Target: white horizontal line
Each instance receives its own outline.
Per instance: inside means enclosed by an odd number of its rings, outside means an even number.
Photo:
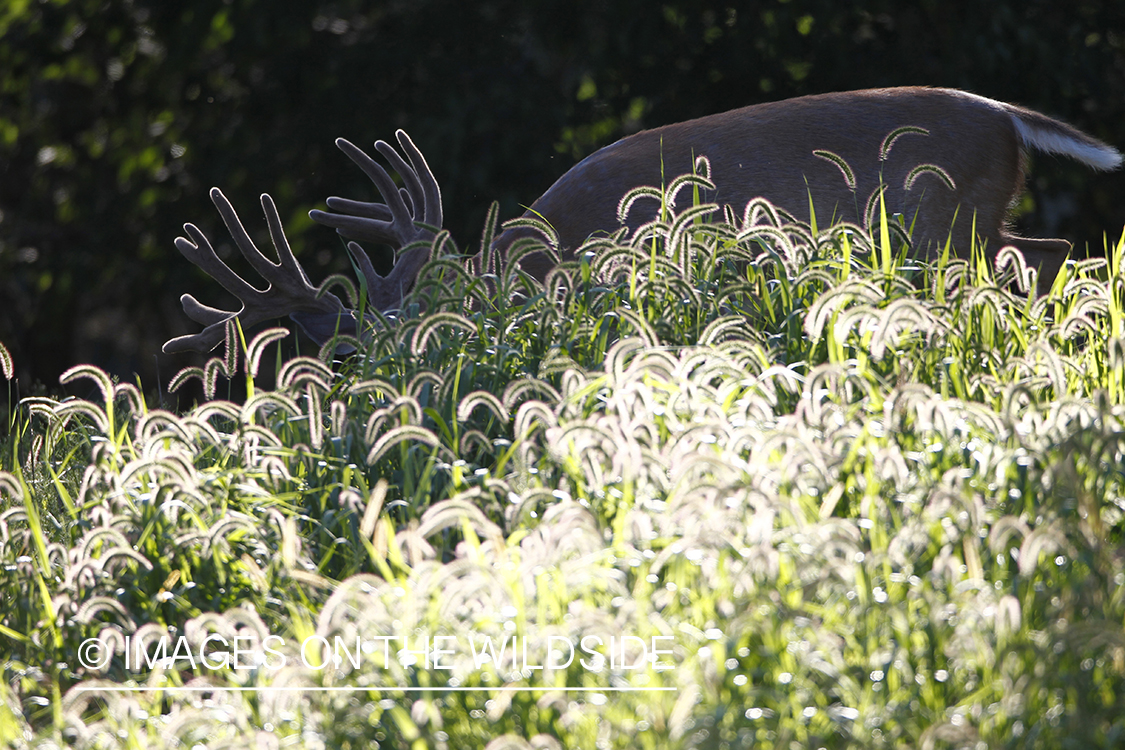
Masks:
[[[675,691],[676,687],[480,687],[452,687],[371,686],[365,687],[321,687],[309,686],[275,687],[164,687],[83,686],[73,687],[74,692],[276,692],[294,691],[315,692],[381,692],[392,691],[415,692],[550,692],[554,691],[577,692],[636,692]]]

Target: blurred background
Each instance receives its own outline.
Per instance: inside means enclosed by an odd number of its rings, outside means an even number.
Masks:
[[[0,0],[0,338],[14,357],[18,380],[0,384],[0,403],[47,390],[59,394],[58,375],[73,364],[91,362],[172,405],[164,390],[176,371],[203,358],[159,352],[165,339],[200,329],[183,315],[177,298],[186,291],[217,307],[239,304],[176,252],[173,242],[187,220],[200,226],[238,271],[246,271],[206,194],[211,186],[221,186],[257,239],[268,248],[258,196],[267,191],[275,198],[295,251],[315,283],[333,271],[351,272],[338,237],[306,217],[328,194],[373,200],[371,183],[332,144],[341,135],[364,147],[404,127],[424,152],[443,190],[446,223],[462,249],[476,246],[489,202],[500,200],[502,219],[515,217],[578,159],[636,130],[765,101],[828,91],[913,84],[958,87],[1058,116],[1120,148],[1125,147],[1125,4],[1119,0],[857,1],[713,2],[706,0],[390,0],[315,2],[239,0]],[[1038,236],[1065,237],[1100,255],[1105,234],[1116,241],[1125,223],[1125,172],[1099,176],[1077,165],[1042,156],[1034,161],[1029,194],[1018,207],[1019,230]]]

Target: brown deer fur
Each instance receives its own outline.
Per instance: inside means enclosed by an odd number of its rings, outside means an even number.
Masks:
[[[739,215],[750,199],[762,196],[807,222],[810,194],[820,227],[842,220],[860,223],[868,196],[884,181],[887,214],[898,213],[914,224],[913,243],[917,254],[931,257],[951,235],[955,251],[965,257],[969,252],[974,215],[978,237],[991,255],[1007,244],[1022,249],[1029,263],[1053,278],[1071,244],[1064,240],[1019,238],[1006,230],[1007,211],[1022,189],[1026,148],[1069,156],[1101,170],[1118,166],[1122,157],[1114,150],[1070,126],[1033,111],[955,90],[907,87],[815,95],[751,106],[640,132],[597,151],[572,168],[532,205],[527,215],[544,217],[557,231],[561,248],[573,250],[592,234],[617,229],[617,201],[637,185],[659,185],[691,170],[694,157],[705,154],[710,161],[716,192],[705,199],[732,206]],[[922,174],[908,191],[904,186],[909,172],[921,164],[935,164],[953,178],[954,190],[935,174]],[[923,127],[930,134],[906,133],[896,138],[885,162],[880,161],[880,145],[891,132],[905,126]],[[626,222],[632,229],[653,217],[655,208],[651,201],[636,204]],[[850,189],[839,166],[812,152],[829,151],[841,157],[855,174],[855,189]],[[523,261],[524,270],[541,279],[550,268],[541,253]],[[505,247],[528,230],[518,229],[500,235],[498,245]]]

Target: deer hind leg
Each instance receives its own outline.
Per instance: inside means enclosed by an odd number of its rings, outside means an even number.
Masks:
[[[1039,270],[1037,294],[1043,295],[1049,290],[1072,248],[1071,242],[1060,239],[1035,239],[1001,235],[995,245],[990,240],[989,245],[998,248],[1010,245],[1022,251],[1028,266]]]

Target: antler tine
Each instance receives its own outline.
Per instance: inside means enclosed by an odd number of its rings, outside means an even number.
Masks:
[[[358,216],[326,213],[315,209],[310,212],[310,217],[315,221],[335,228],[343,236],[357,239],[389,243],[399,250],[405,243],[401,232],[403,225],[409,223],[413,230],[413,219],[407,209],[398,189],[382,166],[353,144],[342,138],[336,140],[337,146],[363,170],[374,184],[386,203],[382,204],[350,202],[351,206],[362,209]],[[334,209],[338,207],[337,199],[329,198],[328,205]]]
[[[180,298],[187,317],[206,326],[202,332],[175,338],[165,343],[163,350],[168,353],[190,350],[209,351],[224,338],[226,322],[237,315],[244,328],[280,316],[300,314],[299,323],[311,333],[305,321],[312,321],[322,330],[329,322],[347,332],[355,325],[336,295],[329,293],[318,296],[318,290],[310,284],[304,270],[296,260],[285,235],[276,207],[269,195],[263,193],[261,200],[272,242],[280,260],[276,264],[261,253],[250,238],[233,207],[218,188],[212,188],[210,195],[234,241],[245,258],[268,283],[266,290],[258,290],[235,273],[220,259],[206,236],[193,224],[185,224],[185,231],[190,238],[178,237],[175,243],[180,252],[242,302],[242,308],[236,312],[205,306],[187,293]],[[322,344],[330,338],[330,334],[311,334]]]
[[[301,280],[307,282],[307,278],[296,262],[288,242],[280,225],[280,220],[274,203],[268,194],[262,194],[260,198],[273,244],[278,255],[280,263],[274,263],[263,254],[255,245],[229,201],[218,188],[213,188],[210,194],[232,238],[244,257],[264,279],[272,282],[276,270],[283,267],[291,271],[296,268]],[[247,288],[254,289],[247,284]]]
[[[317,222],[335,228],[337,221],[354,216],[385,222],[391,220],[391,213],[385,204],[379,203],[357,201],[333,196],[326,199],[326,203],[330,209],[341,212],[341,214],[332,214],[315,209],[310,211],[310,217],[314,218]],[[373,239],[384,242],[385,237],[380,236]],[[401,194],[409,196],[404,189],[400,189]],[[344,235],[344,230],[338,228],[339,234]]]
[[[443,221],[443,215],[440,188],[423,155],[404,130],[400,129],[395,133],[401,147],[409,159],[412,167],[411,172],[416,184],[421,191],[423,214],[421,221],[428,225],[441,228]],[[415,198],[414,204],[418,207],[419,201]],[[417,211],[415,211],[415,220],[418,220]]]
[[[415,201],[411,196],[410,192],[405,188],[399,188],[399,194],[401,198],[406,205],[408,210],[412,216],[416,214],[414,207]]]
[[[385,169],[355,145],[343,138],[337,139],[336,144],[372,180],[385,203],[371,203],[331,197],[327,201],[328,207],[337,213],[330,213],[314,209],[309,215],[314,221],[336,229],[341,235],[353,239],[390,243],[398,250],[413,242],[430,238],[434,232],[415,223],[421,223],[433,227],[440,227],[443,219],[439,186],[423,156],[404,131],[400,130],[395,134],[410,163],[389,144],[380,140],[375,143],[376,150],[386,158],[392,167],[402,177],[405,187],[397,188]]]
[[[232,295],[241,300],[250,297],[258,291],[235,273],[219,258],[205,234],[192,223],[184,224],[184,230],[190,238],[176,237],[174,245],[190,261],[210,276]]]
[[[426,231],[414,226],[413,221],[425,219],[417,213],[416,206],[425,211],[425,198],[417,172],[398,153],[391,145],[382,140],[377,140],[374,145],[376,150],[386,158],[393,170],[401,176],[405,186],[397,189],[390,183],[395,197],[386,201],[392,214],[392,218],[396,225],[402,222],[401,226],[394,227],[404,245],[415,235]],[[379,186],[380,193],[387,198],[384,188]],[[409,221],[409,229],[405,223]],[[396,209],[402,209],[401,214]]]

